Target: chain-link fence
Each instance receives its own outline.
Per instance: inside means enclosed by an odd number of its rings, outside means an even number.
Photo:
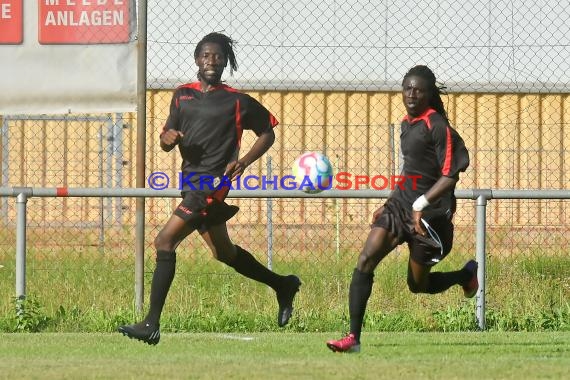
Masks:
[[[295,157],[305,151],[323,151],[338,170],[358,175],[393,175],[399,168],[399,124],[404,112],[399,89],[404,73],[415,64],[427,64],[450,93],[443,98],[452,124],[464,138],[471,155],[471,166],[461,178],[457,188],[540,189],[568,189],[570,150],[570,75],[570,8],[564,2],[546,1],[413,1],[265,1],[254,3],[199,3],[165,0],[148,3],[147,119],[146,175],[158,171],[166,173],[175,188],[181,160],[176,152],[161,152],[157,138],[166,120],[173,88],[197,79],[193,53],[198,40],[210,31],[223,31],[237,40],[238,71],[224,77],[227,83],[258,98],[279,120],[276,142],[267,154],[248,169],[251,174],[286,176]],[[1,142],[2,186],[136,187],[136,114],[109,113],[103,114],[68,114],[59,116],[11,115],[2,118]],[[235,199],[241,211],[229,224],[231,237],[267,262],[267,225],[272,226],[272,266],[278,273],[289,268],[288,263],[300,261],[299,273],[316,286],[332,276],[342,279],[344,286],[366,237],[371,213],[382,200],[330,199],[263,199]],[[46,271],[65,284],[66,263],[82,257],[102,257],[114,265],[105,280],[112,283],[114,277],[133,277],[135,200],[123,198],[31,198],[28,202],[28,277]],[[488,248],[491,261],[510,258],[515,262],[553,257],[558,259],[555,270],[562,301],[570,295],[567,264],[570,203],[560,200],[490,201],[487,214]],[[459,265],[474,255],[474,202],[460,200],[456,217],[455,263]],[[146,199],[146,281],[154,268],[152,241],[178,201],[177,199]],[[13,262],[15,234],[15,208],[12,198],[0,198],[0,261]],[[209,255],[199,237],[192,236],[182,244],[179,261]],[[197,264],[189,269],[191,277],[213,274]],[[407,250],[402,246],[388,260],[407,259]],[[255,137],[245,134],[242,151],[247,151]],[[551,276],[551,266],[542,266],[537,276]],[[345,302],[346,289],[340,289],[340,302]],[[12,289],[7,279],[1,288]],[[131,303],[128,292],[122,302]],[[333,256],[337,265],[327,266]],[[406,287],[403,272],[401,287]]]

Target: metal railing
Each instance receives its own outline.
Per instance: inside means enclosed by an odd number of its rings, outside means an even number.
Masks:
[[[0,197],[15,197],[17,205],[16,242],[16,298],[26,297],[26,202],[31,197],[135,197],[139,198],[172,197],[179,197],[179,191],[173,189],[160,191],[142,188],[43,188],[21,187],[0,187]],[[487,189],[473,189],[471,190],[458,190],[454,193],[458,199],[470,199],[476,201],[476,259],[479,264],[478,271],[479,289],[476,295],[476,305],[475,316],[480,329],[484,330],[486,326],[485,319],[485,306],[486,240],[486,213],[487,201],[495,199],[570,199],[570,192],[565,190],[509,190]],[[299,190],[259,190],[255,191],[238,190],[230,192],[230,198],[267,198],[270,205],[272,198],[352,198],[369,199],[386,198],[389,194],[388,190],[373,191],[369,190],[331,190],[315,194],[308,194]],[[142,305],[142,298],[144,293],[143,282],[135,280],[135,296],[137,305]],[[135,279],[142,278],[144,255],[136,255],[135,270]],[[272,234],[271,227],[272,208],[268,207],[267,215],[268,221],[268,249],[270,259],[272,246],[271,238]],[[271,267],[271,259],[267,263]]]

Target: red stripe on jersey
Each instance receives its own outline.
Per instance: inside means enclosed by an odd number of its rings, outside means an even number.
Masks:
[[[271,114],[270,112],[269,117],[270,124],[273,128],[279,124],[279,121],[275,118],[273,114]]]
[[[442,174],[446,176],[450,173],[451,168],[452,152],[452,143],[451,132],[449,127],[447,127],[446,130],[446,141],[445,154],[445,158],[442,170]]]
[[[202,87],[200,82],[191,82],[193,83],[189,83],[181,85],[177,88],[188,88],[196,90],[203,92]],[[222,89],[226,90],[230,92],[239,92],[239,91],[227,85],[223,84],[220,84],[210,87],[208,91],[214,91],[212,90]]]
[[[236,102],[236,112],[235,116],[237,137],[237,147],[240,148],[241,146],[241,140],[243,132],[243,129],[241,117],[241,112],[240,103],[238,99]]]
[[[227,85],[220,85],[219,87],[224,89],[225,90],[229,92],[239,93],[240,91]],[[217,86],[216,88],[218,88]]]
[[[200,82],[194,82],[190,83],[184,84],[178,87],[179,88],[189,88],[194,89],[200,91],[202,90]]]
[[[432,127],[429,117],[432,114],[436,112],[434,109],[429,108],[425,111],[419,116],[415,118],[410,119],[409,115],[405,115],[402,121],[406,121],[411,124],[421,120],[425,122],[428,129],[431,129]]]

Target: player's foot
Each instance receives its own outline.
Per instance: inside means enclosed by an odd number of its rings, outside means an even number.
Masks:
[[[293,312],[293,301],[295,296],[298,291],[301,284],[300,279],[294,275],[290,275],[285,278],[285,285],[281,289],[277,291],[277,300],[279,305],[278,318],[278,325],[281,327],[285,326],[288,322]]]
[[[478,263],[474,260],[469,260],[462,269],[469,273],[469,279],[467,283],[463,285],[464,294],[466,298],[472,298],[477,292],[479,288],[478,275],[477,277],[478,267]]]
[[[337,340],[330,340],[326,343],[328,348],[334,352],[356,353],[360,352],[360,344],[355,338],[354,334],[351,333],[341,339]]]
[[[137,324],[120,326],[118,327],[118,331],[124,335],[132,339],[136,339],[146,343],[150,345],[155,345],[159,343],[160,337],[160,330],[159,325],[152,325],[144,321]]]

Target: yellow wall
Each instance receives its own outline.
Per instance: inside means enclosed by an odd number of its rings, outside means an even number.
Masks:
[[[568,189],[570,153],[570,99],[568,94],[452,94],[443,98],[452,124],[461,133],[471,153],[471,166],[461,178],[459,188],[550,189]],[[272,157],[273,175],[287,175],[292,162],[299,153],[309,150],[326,151],[337,170],[346,170],[356,174],[392,174],[398,161],[399,123],[404,111],[399,92],[249,92],[252,96],[262,102],[281,122],[276,129],[277,141],[267,154]],[[100,178],[95,175],[99,167],[98,136],[102,123],[77,121],[9,121],[9,186],[41,186],[98,187]],[[180,160],[177,150],[167,153],[161,151],[158,144],[159,133],[166,119],[171,95],[171,91],[148,91],[147,154],[147,172],[162,171],[176,177],[179,170]],[[517,201],[507,210],[498,202],[490,202],[488,216],[493,223],[503,224],[550,220],[561,224],[568,223],[569,213],[564,202],[550,201]],[[54,214],[44,207],[39,220],[59,220],[63,217],[71,223],[96,218],[100,209],[100,199],[65,199],[63,208]],[[309,202],[278,202],[274,214],[277,223],[310,223],[305,215],[326,214],[331,201]],[[136,122],[135,115],[125,115],[124,122],[130,126],[123,131],[123,187],[135,187]],[[154,217],[161,224],[178,200],[148,199],[150,223]],[[241,212],[238,217],[240,222],[255,223],[264,221],[265,202],[237,201],[246,203],[252,212]],[[124,222],[134,221],[134,200],[124,198]],[[264,175],[267,155],[249,169],[250,174]],[[342,209],[344,223],[361,223],[361,218],[348,217],[349,209]],[[255,135],[245,132],[242,151],[250,146]],[[378,202],[372,201],[357,212],[368,215]],[[391,135],[397,151],[391,153]],[[42,200],[44,206],[50,200]]]

